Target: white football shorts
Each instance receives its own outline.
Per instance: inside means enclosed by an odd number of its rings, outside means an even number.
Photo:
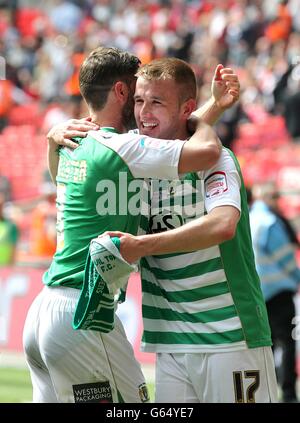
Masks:
[[[248,349],[233,352],[211,353],[158,353],[156,364],[156,387],[155,402],[182,403],[269,403],[277,402],[277,386],[272,349],[267,347]]]
[[[23,343],[26,358],[30,371],[33,388],[33,402],[62,403],[78,403],[95,402],[109,403],[128,402],[135,403],[148,402],[149,398],[145,380],[139,364],[135,359],[133,349],[127,338],[121,322],[115,315],[115,328],[109,333],[87,330],[73,330],[72,325],[73,316],[80,293],[78,289],[59,287],[45,287],[32,303],[26,319],[23,335]]]

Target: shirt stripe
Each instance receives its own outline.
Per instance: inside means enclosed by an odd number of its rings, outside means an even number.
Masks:
[[[161,308],[165,308],[170,307],[170,309],[176,312],[183,313],[192,313],[203,312],[201,311],[216,309],[233,305],[232,295],[228,293],[195,301],[186,303],[182,302],[181,303],[169,302],[161,295],[160,296],[147,293],[143,297],[143,305],[153,307]]]
[[[170,302],[193,302],[197,299],[204,299],[218,295],[221,295],[229,292],[227,282],[223,282],[205,287],[198,288],[189,290],[187,289],[179,291],[168,292],[154,284],[143,279],[142,286],[143,292],[147,293],[151,293],[153,295],[162,295]]]
[[[217,283],[226,282],[226,276],[223,269],[222,269],[202,275],[200,275],[193,277],[174,280],[160,279],[155,278],[154,274],[150,270],[146,270],[144,266],[142,269],[142,278],[154,284],[162,286],[165,290],[171,292],[181,290],[186,288],[189,289],[195,289],[201,287],[213,285]]]
[[[198,276],[207,273],[218,270],[223,269],[222,264],[221,258],[217,257],[207,261],[190,265],[183,268],[170,270],[166,271],[161,269],[157,267],[150,266],[146,260],[142,263],[146,269],[151,270],[156,278],[162,280],[167,279],[174,280]]]
[[[168,322],[173,321],[180,321],[184,322],[197,323],[200,321],[204,323],[210,322],[214,322],[227,319],[233,318],[237,316],[236,310],[234,306],[224,307],[218,309],[214,309],[201,312],[193,313],[181,313],[173,310],[153,307],[149,306],[143,305],[142,309],[144,318],[160,320],[161,319],[167,320]]]
[[[197,333],[184,331],[179,333],[173,332],[152,332],[148,330],[144,331],[143,342],[151,343],[158,344],[156,343],[165,344],[205,344],[209,345],[218,344],[224,344],[228,343],[239,342],[244,339],[242,329],[237,329],[219,333]]]

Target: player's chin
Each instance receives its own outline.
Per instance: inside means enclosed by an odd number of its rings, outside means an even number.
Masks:
[[[144,135],[151,136],[149,137],[156,138],[160,138],[160,131],[159,126],[153,127],[146,127],[142,125],[141,126],[140,132]]]

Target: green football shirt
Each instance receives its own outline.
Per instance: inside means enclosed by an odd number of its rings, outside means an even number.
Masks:
[[[272,345],[265,303],[261,292],[260,283],[255,267],[250,231],[248,211],[245,189],[237,160],[229,150],[223,149],[220,161],[211,170],[186,175],[180,180],[164,181],[159,184],[155,181],[151,181],[151,213],[149,226],[152,233],[170,230],[209,213],[213,208],[220,206],[233,206],[240,210],[240,219],[238,223],[235,237],[231,240],[209,248],[188,253],[176,253],[143,258],[141,263],[143,296],[142,303],[144,330],[142,341],[143,350],[149,352],[185,353],[190,352],[222,352],[239,350],[247,348]],[[146,230],[147,221],[142,219],[141,223]]]
[[[111,230],[117,230],[136,234],[139,227],[141,207],[141,197],[143,189],[143,178],[155,178],[172,179],[178,177],[178,164],[181,151],[184,142],[171,140],[158,140],[140,135],[136,133],[118,134],[111,128],[103,128],[98,131],[91,131],[87,137],[79,140],[79,147],[74,150],[62,148],[59,153],[59,164],[57,178],[57,249],[50,267],[44,275],[43,282],[47,285],[61,285],[81,289],[83,281],[83,273],[89,246],[91,240],[106,231]]]

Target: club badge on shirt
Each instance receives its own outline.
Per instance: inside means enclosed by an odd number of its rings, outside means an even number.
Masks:
[[[222,194],[228,190],[228,187],[227,180],[225,172],[219,171],[213,173],[206,178],[204,182],[205,184],[205,194],[206,198],[212,198],[218,195]]]

